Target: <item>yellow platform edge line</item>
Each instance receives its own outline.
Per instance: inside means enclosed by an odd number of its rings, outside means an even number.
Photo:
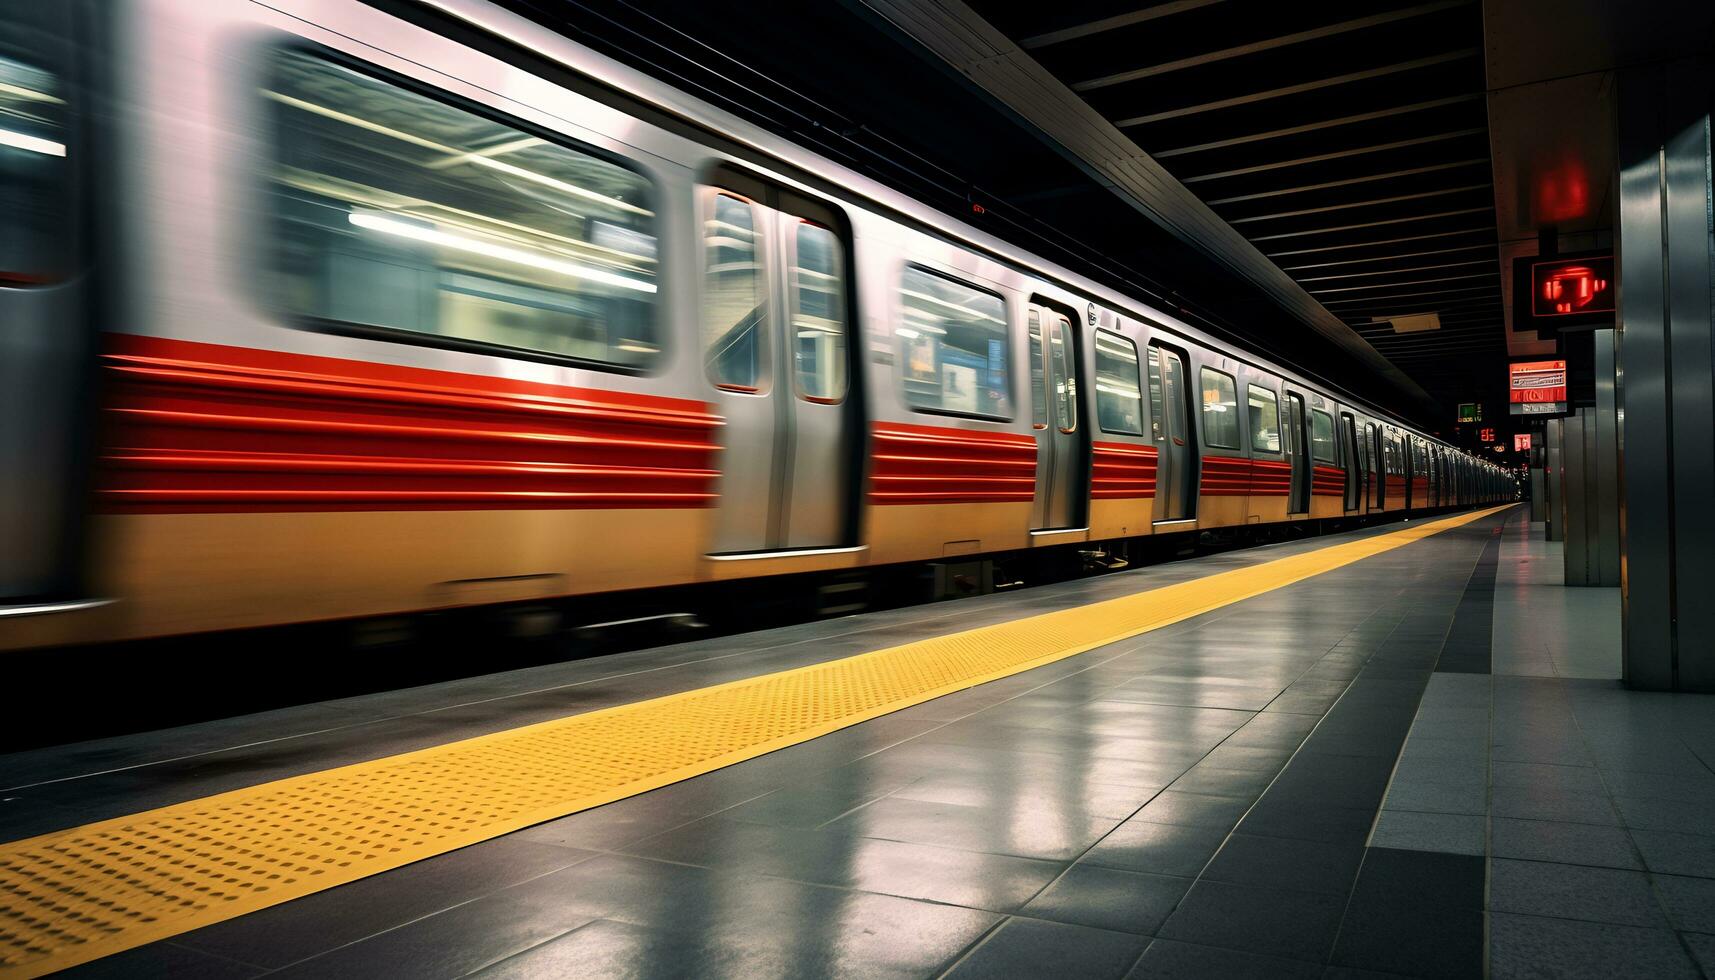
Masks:
[[[1122,641],[1389,551],[1506,510],[1504,504],[1124,596],[930,638],[839,659],[574,715],[309,774],[301,775],[0,845],[0,978],[41,976],[239,916],[535,825],[701,775],[925,702]],[[310,869],[283,884],[209,900],[251,864],[268,864],[267,841],[226,840],[203,826],[250,804],[347,786],[363,787],[368,778],[443,763],[540,736],[595,732],[612,721],[663,715],[676,725],[676,711],[695,702],[732,701],[763,686],[817,679],[821,690],[839,686],[856,673],[914,668],[917,661],[944,659],[958,646],[1033,651],[1031,633],[1056,628],[1078,640],[962,675],[762,740],[729,739],[732,748],[671,769],[611,780],[609,785],[455,831],[439,833],[432,841],[367,855],[361,863]],[[397,821],[398,814],[359,808],[338,832],[318,835],[347,841],[377,836],[362,825]],[[434,805],[455,812],[499,788],[458,781],[459,799],[434,798]],[[262,818],[288,834],[303,807],[282,805]],[[176,839],[165,829],[187,823],[197,829]],[[109,922],[119,911],[131,921]]]

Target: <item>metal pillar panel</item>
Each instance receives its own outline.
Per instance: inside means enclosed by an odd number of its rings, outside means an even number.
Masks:
[[[1544,502],[1545,539],[1549,541],[1564,540],[1564,524],[1562,512],[1562,419],[1551,419],[1546,422],[1545,431]]]
[[[1595,477],[1593,506],[1600,519],[1596,557],[1596,584],[1607,587],[1620,586],[1619,491],[1618,423],[1615,383],[1615,332],[1610,329],[1597,331],[1595,335],[1595,376],[1596,394],[1595,421],[1596,454],[1592,468]]]
[[[1710,75],[1683,63],[1668,68],[1668,87],[1680,101],[1688,95],[1700,96],[1701,105],[1685,106],[1696,118],[1664,133],[1663,188],[1667,259],[1668,362],[1671,372],[1673,534],[1675,645],[1678,690],[1715,691],[1715,547],[1715,420],[1715,365],[1711,345],[1711,241],[1709,165]]]
[[[1530,518],[1531,522],[1542,522],[1546,521],[1545,486],[1544,470],[1542,466],[1532,466],[1529,470]]]
[[[1669,418],[1667,379],[1661,179],[1657,112],[1660,88],[1654,67],[1624,72],[1619,89],[1619,156],[1618,315],[1623,375],[1624,426],[1621,437],[1622,546],[1626,555],[1622,573],[1623,677],[1631,687],[1670,690],[1674,682],[1670,559]]]
[[[1619,344],[1617,352],[1621,464],[1622,598],[1625,678],[1632,686],[1646,689],[1715,691],[1715,603],[1708,601],[1715,584],[1715,517],[1708,503],[1715,481],[1715,367],[1711,361],[1709,122],[1712,70],[1705,60],[1625,70],[1619,84]]]
[[[1564,582],[1568,587],[1589,585],[1588,564],[1588,520],[1585,487],[1587,449],[1584,431],[1583,411],[1563,419],[1560,426],[1560,480],[1563,550]]]

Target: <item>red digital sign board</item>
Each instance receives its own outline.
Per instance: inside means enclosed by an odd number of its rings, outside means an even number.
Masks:
[[[1615,318],[1617,283],[1614,257],[1611,251],[1516,257],[1513,261],[1513,293],[1512,326],[1514,330],[1536,332],[1539,337],[1547,338],[1564,328],[1612,326]]]
[[[1527,451],[1532,447],[1532,435],[1529,433],[1518,433],[1514,435],[1514,452]]]
[[[1612,313],[1614,309],[1614,281],[1612,256],[1587,258],[1538,261],[1531,264],[1532,316],[1538,318],[1568,316],[1595,313]]]
[[[1511,414],[1556,414],[1566,411],[1567,394],[1566,363],[1563,359],[1513,363],[1509,365],[1509,398],[1511,405]]]

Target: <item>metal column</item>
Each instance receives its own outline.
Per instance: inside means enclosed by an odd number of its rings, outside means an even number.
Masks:
[[[1619,83],[1619,343],[1616,363],[1620,417],[1623,635],[1625,678],[1634,688],[1715,692],[1715,538],[1715,509],[1709,505],[1715,482],[1715,365],[1711,355],[1711,211],[1709,121],[1714,72],[1706,59],[1624,70]]]

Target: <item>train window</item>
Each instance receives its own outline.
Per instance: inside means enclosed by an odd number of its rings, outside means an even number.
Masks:
[[[273,158],[267,169],[272,217],[273,299],[284,312],[339,330],[458,349],[501,350],[522,356],[642,371],[661,351],[656,325],[657,251],[650,182],[627,167],[303,51],[277,50],[262,94],[272,114]]]
[[[1047,413],[1046,372],[1042,346],[1042,333],[1039,315],[1036,309],[1030,309],[1028,317],[1028,348],[1032,406],[1032,422],[1034,428],[1045,429],[1048,423]]]
[[[1312,409],[1311,414],[1311,445],[1312,457],[1315,461],[1333,464],[1336,460],[1336,449],[1333,420],[1328,412]]]
[[[829,229],[800,219],[797,226],[793,275],[794,304],[793,325],[795,371],[800,396],[814,402],[837,402],[845,397],[848,373],[846,339],[844,247],[838,236]]]
[[[1281,452],[1281,432],[1277,397],[1273,391],[1251,384],[1247,390],[1247,394],[1251,439],[1253,450],[1271,452]]]
[[[1141,436],[1143,432],[1142,397],[1137,350],[1132,341],[1118,334],[1099,329],[1095,336],[1095,355],[1098,420],[1100,428],[1106,432]]]
[[[59,63],[70,18],[70,6],[21,0],[0,0],[0,216],[0,288],[38,286],[60,281],[69,274],[72,255],[72,166],[67,113],[69,101]]]
[[[906,403],[919,410],[1005,419],[1011,418],[1008,375],[1006,304],[1001,297],[915,266],[906,266],[901,281],[902,321],[895,329],[899,347],[898,359]]]
[[[755,218],[756,209],[750,202],[726,193],[714,193],[704,225],[704,292],[702,297],[705,357],[709,375],[716,385],[730,390],[755,393],[766,388],[767,335],[763,327],[766,310],[763,295],[760,243]]]
[[[1239,424],[1236,401],[1236,383],[1230,375],[1205,367],[1200,372],[1205,443],[1211,448],[1239,449]]]

